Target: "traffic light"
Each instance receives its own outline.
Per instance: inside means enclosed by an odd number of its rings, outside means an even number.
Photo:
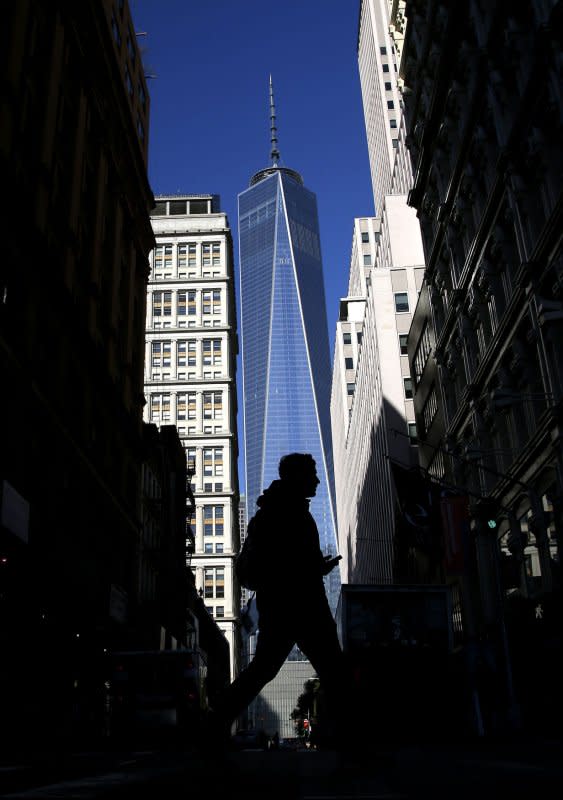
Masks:
[[[473,516],[480,522],[483,527],[490,532],[494,532],[498,528],[499,508],[497,502],[489,498],[482,498],[473,507]]]

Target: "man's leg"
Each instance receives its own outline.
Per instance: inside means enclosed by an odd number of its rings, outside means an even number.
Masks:
[[[259,630],[256,651],[252,661],[219,697],[214,707],[215,712],[221,720],[230,726],[249,704],[265,685],[275,677],[292,649],[294,642],[294,638],[290,631],[285,630],[282,623],[273,620],[263,623]]]
[[[350,730],[353,724],[351,717],[356,711],[353,678],[340,645],[334,620],[328,610],[328,616],[323,614],[320,619],[312,620],[300,634],[297,640],[297,644],[310,661],[319,679],[325,697],[331,726],[336,737],[343,736],[345,730]]]

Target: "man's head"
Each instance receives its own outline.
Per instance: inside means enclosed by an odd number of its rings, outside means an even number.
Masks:
[[[310,454],[300,453],[292,453],[284,456],[280,459],[279,466],[279,475],[281,480],[290,484],[301,494],[305,497],[313,497],[320,482],[316,470],[316,462]]]

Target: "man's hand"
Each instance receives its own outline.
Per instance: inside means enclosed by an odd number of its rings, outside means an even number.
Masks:
[[[339,555],[334,557],[329,556],[325,556],[325,562],[322,575],[327,575],[338,563],[343,556]]]

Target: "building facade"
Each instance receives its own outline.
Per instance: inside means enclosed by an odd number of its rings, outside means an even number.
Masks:
[[[333,500],[333,469],[329,410],[330,388],[330,363],[325,298],[316,199],[297,172],[278,165],[279,154],[273,145],[273,166],[260,171],[252,177],[249,188],[238,196],[244,421],[247,519],[256,512],[256,500],[269,483],[278,477],[278,462],[284,454],[295,451],[311,453],[316,462],[320,485],[310,507],[318,527],[322,551],[334,554],[336,550],[336,533]],[[336,610],[340,582],[339,572],[336,568],[325,580],[331,607]]]
[[[146,172],[149,98],[128,2],[85,2],[79,4],[30,2],[14,4],[3,13],[2,88],[0,99],[0,161],[9,207],[3,217],[6,253],[0,269],[0,361],[2,373],[0,451],[0,547],[2,554],[0,645],[3,653],[0,680],[5,700],[0,735],[52,741],[71,732],[77,682],[103,648],[130,646],[128,618],[136,599],[136,552],[140,527],[140,475],[143,447],[142,431],[144,327],[148,254],[154,243],[149,214],[153,199]],[[31,669],[41,652],[41,671]]]
[[[145,368],[145,419],[158,425],[175,424],[184,447],[196,508],[190,511],[191,526],[195,536],[188,558],[206,607],[225,635],[231,650],[231,672],[234,677],[238,666],[238,629],[239,599],[233,573],[233,561],[239,547],[236,363],[237,345],[232,240],[227,218],[219,209],[219,198],[214,195],[176,195],[158,197],[151,219],[157,245],[150,257],[151,272],[148,287]]]
[[[523,703],[528,720],[561,699],[561,693],[542,690],[561,663],[547,655],[546,635],[561,653],[560,580],[562,516],[562,466],[561,427],[563,300],[561,273],[561,127],[562,121],[560,43],[562,4],[554,1],[513,5],[467,2],[452,4],[406,2],[407,25],[400,71],[405,83],[408,139],[416,175],[409,200],[420,218],[428,267],[408,346],[414,381],[414,404],[421,441],[421,464],[435,477],[465,490],[475,549],[464,567],[453,579],[465,586],[474,579],[479,591],[464,594],[463,619],[469,635],[489,625],[502,640],[498,625],[504,613],[515,674],[516,700]]]
[[[343,583],[393,583],[396,577],[394,486],[392,478],[391,463],[395,462],[407,468],[416,462],[416,430],[412,400],[412,385],[407,354],[408,333],[424,271],[422,250],[416,247],[417,240],[405,240],[404,231],[412,222],[412,210],[405,205],[403,196],[386,196],[383,217],[355,219],[348,296],[341,300],[335,343],[331,407],[337,508]],[[389,225],[388,211],[395,222],[404,214],[405,224]]]
[[[417,461],[414,409],[412,403],[412,385],[407,354],[407,338],[424,271],[424,257],[418,220],[407,202],[407,192],[413,177],[405,141],[402,89],[398,76],[398,52],[402,41],[398,17],[400,4],[379,0],[361,0],[358,36],[358,62],[376,217],[354,220],[348,294],[341,302],[335,342],[331,410],[335,457],[335,475],[339,540],[344,580],[353,583],[392,583],[398,579],[413,578],[397,571],[396,518],[397,489],[391,468],[394,463],[408,469]]]

